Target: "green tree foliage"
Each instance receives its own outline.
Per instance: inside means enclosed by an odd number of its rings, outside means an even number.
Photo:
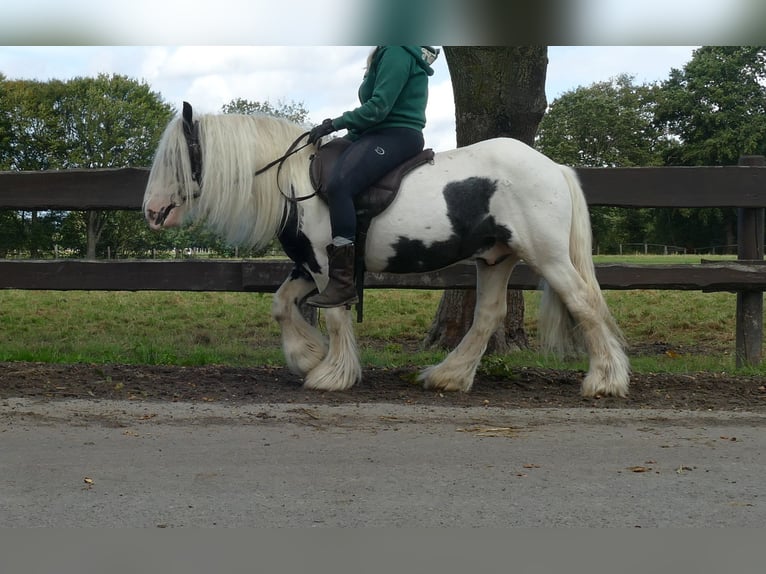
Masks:
[[[0,79],[0,168],[8,170],[31,170],[149,166],[161,132],[174,113],[174,109],[146,84],[118,75],[100,75],[95,78],[77,78],[64,82],[53,80],[46,82]],[[52,251],[52,238],[60,245],[81,255],[95,258],[97,239],[112,224],[124,229],[130,222],[133,237],[148,234],[140,213],[94,211],[64,213],[48,212],[27,216],[23,213],[4,214],[5,219],[20,219],[16,227],[23,230],[22,236],[16,235],[16,249],[28,251],[35,257],[39,251]]]
[[[540,126],[537,147],[557,161],[573,166],[736,165],[741,154],[766,154],[766,47],[715,47],[698,48],[682,70],[673,69],[667,80],[656,84],[635,86],[630,76],[619,76],[611,81],[580,88],[566,93],[552,103]],[[646,242],[701,248],[735,244],[736,215],[733,209],[626,209],[597,207],[592,209],[594,235],[602,250],[611,250],[619,243]]]
[[[145,83],[119,75],[100,75],[94,78],[80,77],[67,81],[8,80],[0,73],[0,170],[88,169],[149,166],[163,130],[177,111]],[[153,253],[199,247],[212,250],[217,255],[253,255],[234,250],[199,226],[167,231],[160,234],[150,232],[139,212],[100,211],[80,212],[43,212],[37,213],[0,211],[0,256],[11,256],[15,254],[51,255],[55,244],[64,252],[89,258],[111,256],[142,256]],[[308,112],[301,103],[254,102],[239,98],[222,107],[225,113],[269,114],[301,123],[306,123]]]
[[[681,70],[673,69],[658,93],[656,115],[656,123],[673,136],[673,145],[666,151],[664,164],[669,165],[736,165],[740,155],[755,154],[766,154],[766,47],[730,46],[706,46],[695,51],[692,58]]]
[[[766,154],[766,47],[738,46],[706,46],[694,51],[692,59],[681,70],[673,69],[668,80],[663,83],[657,99],[656,124],[673,137],[663,156],[665,165],[693,166],[698,165],[736,165],[741,155]],[[658,241],[701,246],[712,245],[730,245],[736,241],[736,212],[732,209],[670,209],[658,214],[655,231]]]
[[[552,103],[539,128],[535,146],[557,162],[576,167],[623,167],[661,165],[665,139],[654,123],[654,111],[657,87],[652,85],[635,85],[631,76],[621,75],[606,82],[600,82],[566,92]],[[645,241],[653,210],[607,207],[592,207],[591,212],[595,246],[604,251],[614,251],[619,244]]]
[[[8,170],[32,170],[55,169],[62,167],[61,158],[66,155],[65,131],[57,116],[65,88],[62,82],[54,80],[47,82],[24,80],[0,80],[0,102],[3,120],[0,120],[0,128],[5,133],[0,137],[6,142],[0,153],[1,168]]]
[[[12,117],[10,109],[10,100],[7,88],[7,81],[5,75],[0,72],[0,170],[8,170],[10,165],[11,150],[12,144]]]
[[[306,124],[308,117],[308,110],[306,110],[302,102],[292,102],[286,103],[281,101],[274,105],[269,102],[252,101],[240,98],[232,99],[228,104],[223,105],[221,109],[222,113],[231,114],[235,113],[240,114],[263,114],[287,119],[298,124]]]
[[[94,78],[76,78],[66,83],[66,90],[58,111],[59,122],[63,125],[66,136],[67,152],[63,168],[100,168],[149,166],[162,131],[174,114],[174,109],[146,84],[120,75],[109,76],[102,74]],[[87,212],[71,212],[68,217],[76,219],[68,227],[85,229],[87,237],[85,255],[89,258],[96,258],[98,241],[107,227],[111,225],[136,238],[146,233],[145,225],[139,214],[113,211],[91,211]]]
[[[558,162],[573,166],[604,167],[619,167],[659,165],[661,161],[660,147],[662,143],[661,133],[653,122],[657,87],[649,85],[634,85],[632,76],[620,75],[610,81],[595,83],[588,87],[581,87],[563,94],[551,104],[539,127],[536,146]]]
[[[66,95],[62,100],[58,115],[67,135],[68,154],[64,168],[101,168],[150,165],[161,132],[172,117],[175,111],[171,105],[164,102],[159,94],[150,90],[148,84],[136,81],[125,76],[100,74],[95,78],[76,78],[66,83]]]
[[[64,130],[56,124],[56,113],[63,91],[63,84],[57,81],[43,82],[21,80],[11,81],[2,76],[0,80],[0,170],[30,170],[55,169],[62,166],[58,158],[64,154]],[[64,215],[59,212],[3,212],[0,217],[3,230],[0,234],[0,251],[4,257],[14,253],[27,252],[36,255],[52,247],[51,234]]]

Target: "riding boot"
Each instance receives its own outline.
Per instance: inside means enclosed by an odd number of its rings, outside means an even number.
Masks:
[[[357,302],[357,295],[354,283],[354,264],[355,250],[353,242],[342,246],[328,245],[327,250],[329,262],[329,282],[322,292],[305,300],[309,305],[322,308],[336,307],[345,305],[347,306]]]

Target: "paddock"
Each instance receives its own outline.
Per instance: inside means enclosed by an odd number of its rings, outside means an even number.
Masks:
[[[733,262],[674,265],[596,265],[597,278],[602,289],[644,289],[730,291],[737,293],[736,348],[737,365],[759,365],[762,359],[763,317],[763,292],[766,287],[766,269],[763,264],[764,212],[766,205],[766,159],[762,156],[743,156],[738,166],[700,167],[577,168],[589,206],[646,207],[732,207],[738,210],[738,260]],[[289,262],[241,260],[215,261],[190,260],[176,261],[127,260],[91,261],[59,259],[55,260],[0,260],[0,289],[105,290],[236,291],[275,292],[291,268]],[[0,209],[31,210],[140,210],[148,175],[147,168],[107,169],[24,172],[0,172]],[[439,272],[407,275],[367,273],[367,288],[468,289],[475,287],[474,267],[467,265],[455,265]],[[509,289],[537,289],[539,278],[521,263],[510,277]]]

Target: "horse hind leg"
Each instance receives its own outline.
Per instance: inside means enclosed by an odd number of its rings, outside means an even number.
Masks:
[[[491,266],[481,260],[477,260],[477,270],[476,303],[472,326],[458,345],[441,363],[429,367],[422,371],[419,377],[425,388],[446,391],[469,391],[473,384],[477,368],[486,349],[489,339],[502,322],[507,312],[507,285],[517,259],[510,257]]]
[[[315,289],[315,284],[302,273],[294,271],[275,293],[272,305],[272,317],[277,321],[281,329],[282,345],[286,363],[290,371],[300,376],[304,376],[318,365],[327,354],[327,343],[321,332],[307,321],[301,311],[299,305],[306,295]]]
[[[559,354],[568,353],[583,345],[589,356],[589,369],[583,381],[581,390],[583,397],[610,396],[626,397],[628,393],[630,373],[629,361],[624,349],[624,340],[607,306],[600,289],[594,278],[590,281],[580,276],[569,261],[546,265],[540,272],[547,283],[541,304],[540,319],[540,331],[544,346]]]

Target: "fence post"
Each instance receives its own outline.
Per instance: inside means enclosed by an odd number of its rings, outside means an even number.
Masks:
[[[737,296],[736,323],[736,367],[760,365],[762,355],[763,323],[763,291],[738,291]],[[764,256],[764,208],[738,208],[737,220],[738,242],[738,260],[762,260]],[[742,156],[739,160],[739,166],[766,166],[766,158],[762,156]]]

